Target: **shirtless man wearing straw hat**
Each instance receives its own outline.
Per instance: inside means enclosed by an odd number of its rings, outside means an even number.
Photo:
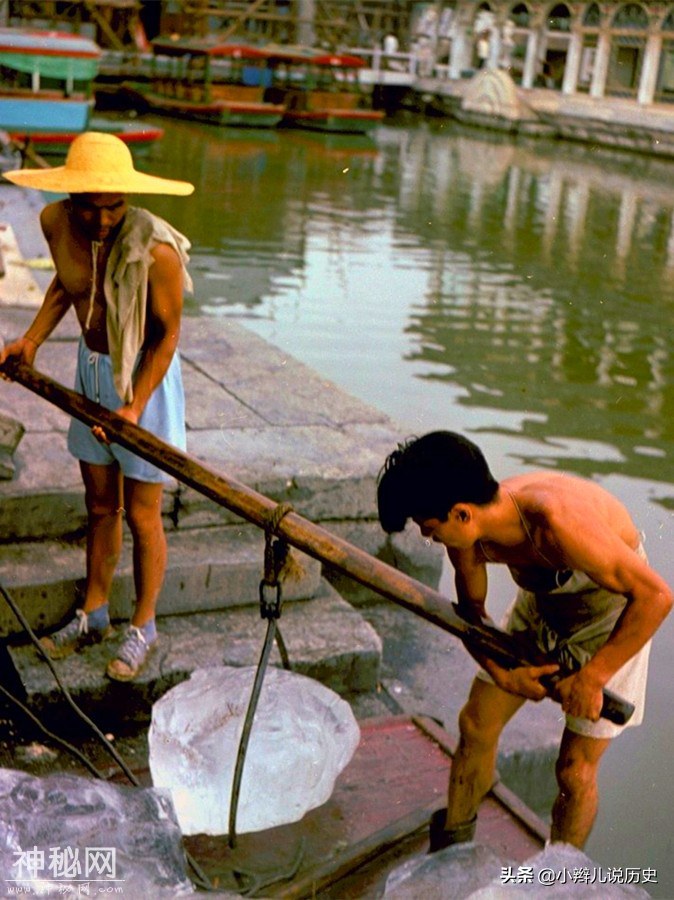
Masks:
[[[184,290],[192,290],[187,269],[189,241],[167,223],[147,211],[128,205],[128,193],[190,195],[194,189],[190,183],[156,177],[136,171],[129,149],[118,137],[89,131],[72,142],[64,166],[50,169],[25,169],[4,173],[15,184],[70,196],[46,206],[41,213],[41,225],[57,269],[41,307],[25,334],[0,351],[0,364],[11,355],[32,366],[37,351],[72,305],[82,330],[78,353],[76,390],[182,450],[185,446],[184,398],[177,350]],[[108,676],[119,681],[131,680],[140,672],[156,642],[155,609],[166,566],[166,545],[161,516],[163,484],[170,480],[161,470],[106,439],[105,432],[72,419],[68,435],[68,449],[79,461],[84,484],[88,523],[85,600],[73,619],[41,642],[52,658],[63,658],[87,640],[105,639],[112,634],[108,610],[108,597],[122,545],[122,516],[124,512],[132,536],[136,606],[128,629],[107,669]]]

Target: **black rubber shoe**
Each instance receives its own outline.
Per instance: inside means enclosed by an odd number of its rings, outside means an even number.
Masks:
[[[457,825],[450,829],[445,829],[444,824],[447,812],[445,807],[434,812],[430,821],[430,842],[429,853],[433,853],[455,844],[473,841],[476,829],[477,813],[472,819]]]

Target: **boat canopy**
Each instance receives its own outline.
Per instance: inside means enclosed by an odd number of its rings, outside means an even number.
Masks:
[[[61,32],[14,29],[0,29],[0,66],[5,66],[19,72],[67,81],[90,81],[96,76],[102,51],[97,44],[89,39]]]
[[[312,65],[318,67],[347,68],[360,68],[366,65],[365,60],[359,56],[348,54],[331,53],[299,45],[270,45],[265,46],[265,52],[272,62],[280,63]]]
[[[358,56],[347,54],[331,53],[301,45],[290,45],[268,44],[262,45],[222,42],[217,42],[217,37],[201,39],[189,38],[172,40],[168,38],[160,38],[153,41],[152,45],[155,55],[179,57],[189,56],[193,57],[226,58],[254,61],[268,61],[272,64],[307,64],[319,67],[360,68],[366,65],[365,60]]]
[[[202,40],[186,39],[173,41],[169,39],[159,39],[152,42],[154,54],[169,56],[208,56],[214,58],[219,57],[248,60],[266,60],[269,56],[268,51],[263,47],[253,45]]]

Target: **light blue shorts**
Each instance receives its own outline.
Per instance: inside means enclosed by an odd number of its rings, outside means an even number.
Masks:
[[[140,418],[138,424],[162,440],[181,450],[186,449],[185,404],[179,356],[176,352],[162,381],[152,393]],[[107,465],[118,464],[124,476],[143,482],[154,483],[171,483],[173,478],[156,466],[115,443],[107,445],[97,440],[89,425],[72,418],[68,434],[68,448],[71,454],[80,461],[95,465]],[[75,390],[113,412],[124,405],[114,386],[111,361],[108,355],[91,351],[81,338],[78,350],[78,363],[75,381]]]

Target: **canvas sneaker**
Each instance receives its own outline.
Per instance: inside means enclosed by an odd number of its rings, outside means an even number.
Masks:
[[[143,670],[157,644],[157,638],[149,643],[141,629],[129,624],[127,632],[113,660],[108,664],[106,672],[109,678],[118,681],[131,681]]]
[[[89,622],[89,616],[81,609],[77,609],[73,619],[62,628],[51,635],[40,638],[40,644],[50,658],[56,660],[64,658],[84,646],[106,640],[113,636],[115,632],[109,621],[102,627],[94,627]]]

